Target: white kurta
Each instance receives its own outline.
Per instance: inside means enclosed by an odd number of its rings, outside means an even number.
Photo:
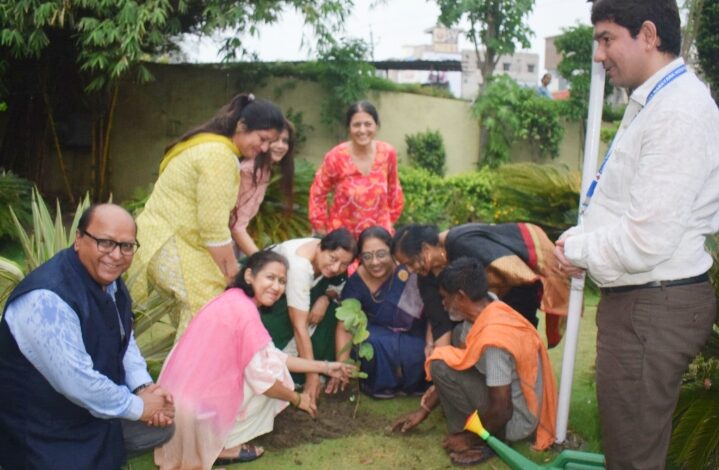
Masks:
[[[270,398],[263,394],[278,380],[290,389],[294,389],[294,383],[286,365],[287,355],[270,343],[254,355],[244,371],[244,399],[237,416],[235,424],[231,431],[225,444],[225,448],[231,448],[250,441],[256,437],[273,431],[274,417],[289,405],[286,401]]]

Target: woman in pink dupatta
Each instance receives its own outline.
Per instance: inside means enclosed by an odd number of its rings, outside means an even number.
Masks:
[[[296,392],[289,371],[323,373],[346,381],[353,368],[338,362],[311,361],[288,356],[276,349],[261,321],[258,306],[270,306],[284,293],[288,261],[280,255],[270,251],[262,251],[250,256],[245,267],[238,275],[233,286],[207,304],[196,316],[169,356],[157,383],[172,393],[175,401],[175,433],[172,439],[162,446],[155,449],[155,463],[162,469],[209,469],[215,464],[223,465],[252,460],[262,455],[263,449],[246,443],[256,436],[272,431],[274,417],[290,403],[313,416],[317,410],[307,394]]]

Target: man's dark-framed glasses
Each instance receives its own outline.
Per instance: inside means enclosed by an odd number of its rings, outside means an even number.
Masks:
[[[105,254],[108,254],[114,251],[116,247],[119,247],[121,254],[126,255],[130,255],[134,254],[140,245],[138,242],[119,242],[109,239],[98,238],[86,231],[82,232],[96,242],[98,251]]]

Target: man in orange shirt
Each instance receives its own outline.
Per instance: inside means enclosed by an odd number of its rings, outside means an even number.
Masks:
[[[533,325],[509,306],[492,298],[488,291],[484,267],[478,260],[471,258],[459,258],[448,265],[439,277],[439,285],[445,308],[454,320],[465,320],[454,330],[454,346],[437,347],[424,365],[435,384],[423,397],[419,409],[396,421],[394,428],[403,432],[413,428],[423,421],[432,409],[440,402],[447,421],[449,434],[442,445],[449,451],[453,463],[461,465],[478,464],[494,454],[478,437],[462,430],[466,419],[474,410],[478,410],[483,423],[489,432],[508,441],[517,441],[535,435],[535,448],[542,450],[548,448],[554,441],[556,406],[556,386],[546,348]]]

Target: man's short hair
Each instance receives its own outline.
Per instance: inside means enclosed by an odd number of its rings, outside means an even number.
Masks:
[[[631,37],[636,38],[644,21],[651,21],[656,26],[657,34],[661,40],[658,46],[658,51],[668,53],[679,57],[681,48],[681,24],[676,0],[595,0],[592,7],[591,18],[592,24],[602,21],[610,21],[629,30]]]
[[[477,258],[461,257],[451,262],[440,274],[438,280],[439,287],[448,293],[453,294],[461,290],[466,294],[469,299],[476,302],[488,296],[488,283],[483,265]]]
[[[77,230],[81,235],[85,235],[87,228],[90,224],[94,215],[95,210],[99,207],[105,205],[115,205],[108,203],[94,203],[84,210],[80,217],[78,221]],[[130,213],[120,206],[116,206],[126,211],[132,220],[135,227],[135,231],[137,232],[137,225],[134,219]]]
[[[82,213],[77,226],[77,231],[84,235],[88,226],[91,222],[93,214],[95,210],[98,206],[98,204],[93,204],[86,208]]]

